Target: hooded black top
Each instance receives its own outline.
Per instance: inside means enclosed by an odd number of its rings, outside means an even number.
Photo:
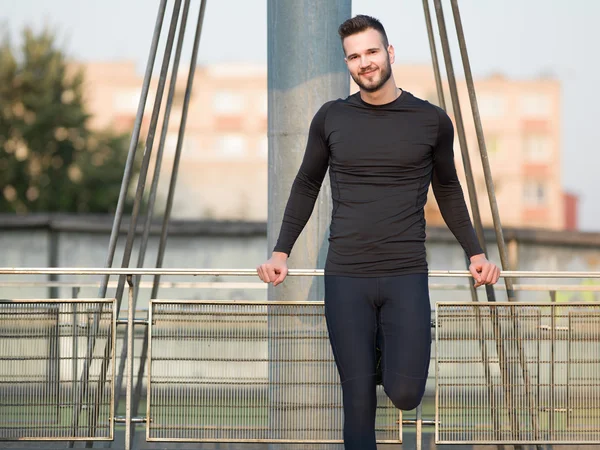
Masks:
[[[424,207],[430,183],[444,220],[469,257],[483,252],[476,238],[456,172],[453,151],[454,130],[451,120],[443,110],[403,90],[395,101],[382,105],[371,105],[362,100],[359,93],[324,104],[312,119],[305,155],[291,190],[275,251],[289,253],[311,214],[326,172],[329,167],[333,205],[328,254],[325,269],[326,274],[357,276],[382,276],[427,272]]]

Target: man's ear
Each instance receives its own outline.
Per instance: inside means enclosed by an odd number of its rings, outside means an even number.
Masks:
[[[395,61],[395,51],[392,45],[389,45],[387,50],[389,55],[390,63],[391,64],[393,64]]]

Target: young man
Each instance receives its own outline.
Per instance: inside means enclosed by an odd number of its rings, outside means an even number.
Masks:
[[[409,410],[418,406],[424,393],[430,358],[430,307],[426,256],[424,206],[431,183],[444,220],[471,260],[470,269],[477,286],[496,283],[500,274],[499,269],[486,259],[475,236],[455,169],[453,151],[453,124],[443,110],[398,88],[391,70],[395,55],[381,23],[372,17],[359,15],[343,23],[339,29],[348,70],[360,90],[347,98],[328,102],[317,112],[311,124],[305,156],[291,190],[278,240],[271,258],[256,269],[263,282],[282,283],[288,272],[286,261],[296,240],[309,218],[326,172],[329,167],[333,205],[328,254],[325,269],[325,312],[331,345],[342,384],[344,409],[344,441],[346,450],[375,450],[376,375],[377,347],[381,350],[382,383],[387,394],[398,409]]]

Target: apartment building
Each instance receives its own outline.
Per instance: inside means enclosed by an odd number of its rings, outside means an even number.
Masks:
[[[267,69],[265,65],[231,63],[197,67],[191,99],[173,212],[174,217],[243,220],[266,220],[268,209]],[[576,228],[576,198],[564,192],[561,180],[560,84],[557,80],[546,78],[519,80],[495,75],[475,80],[477,96],[501,219],[504,226],[545,228],[558,230]],[[130,130],[134,123],[143,79],[132,62],[86,63],[88,105],[96,127],[112,126],[120,130]],[[474,124],[472,118],[466,86],[459,82],[459,97],[468,149],[474,174],[474,182],[484,224],[489,226],[492,222]],[[435,104],[440,104],[431,68],[425,65],[394,65],[395,79],[400,87]],[[187,69],[181,68],[167,132],[159,198],[164,200],[172,167],[185,89]],[[443,222],[434,201],[430,201],[426,210],[427,220],[431,225]],[[458,135],[455,140],[455,154],[458,173],[467,193]],[[143,128],[148,128],[157,81],[153,79]],[[447,109],[456,126],[456,120],[447,85],[444,90]],[[159,140],[158,132],[155,141],[155,151]]]

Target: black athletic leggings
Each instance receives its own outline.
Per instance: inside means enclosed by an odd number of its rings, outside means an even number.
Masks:
[[[330,341],[342,384],[344,412],[344,441],[346,450],[376,450],[375,424],[376,404],[376,344],[380,345],[384,390],[396,407],[403,410],[410,410],[418,406],[424,393],[430,358],[431,334],[430,309],[427,274],[412,274],[389,277],[367,278],[325,275],[325,311]]]

